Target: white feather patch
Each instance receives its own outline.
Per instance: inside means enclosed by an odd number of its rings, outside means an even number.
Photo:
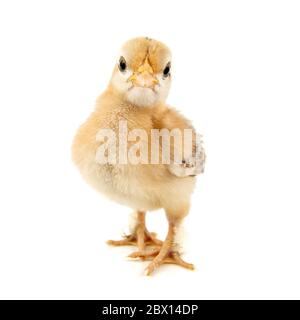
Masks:
[[[173,249],[181,254],[183,253],[183,239],[185,238],[185,234],[186,234],[185,230],[183,226],[183,223],[181,223],[177,225],[176,226],[174,229],[175,234],[174,237]]]
[[[134,233],[135,229],[137,225],[138,221],[137,222],[138,212],[136,211],[132,213],[129,216],[129,230],[130,234]]]

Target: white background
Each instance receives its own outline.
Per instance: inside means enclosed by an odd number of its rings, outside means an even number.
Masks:
[[[299,110],[300,106],[300,9],[298,1],[86,1],[0,1],[0,139],[1,143],[0,172],[0,298],[111,299],[115,298],[166,299],[300,298],[300,198]],[[134,248],[110,248],[104,242],[110,238],[117,239],[126,228],[129,209],[108,201],[85,184],[71,161],[70,146],[77,128],[93,110],[95,98],[106,88],[121,44],[128,39],[140,35],[156,38],[166,43],[173,52],[173,84],[168,102],[192,119],[199,132],[203,133],[208,157],[205,175],[199,177],[190,214],[185,221],[186,236],[184,240],[185,258],[196,265],[197,270],[192,272],[173,266],[164,266],[150,278],[142,274],[147,263],[126,261],[126,257]],[[167,226],[163,212],[153,212],[148,215],[149,228],[164,238]]]

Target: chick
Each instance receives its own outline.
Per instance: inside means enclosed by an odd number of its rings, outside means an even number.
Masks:
[[[196,134],[189,121],[165,103],[171,84],[171,53],[167,46],[160,42],[149,38],[140,37],[127,41],[122,48],[107,88],[97,100],[95,109],[86,121],[79,129],[74,139],[72,150],[73,159],[85,180],[96,189],[118,203],[125,205],[135,210],[136,217],[132,233],[117,241],[109,240],[109,244],[117,246],[124,245],[136,245],[138,250],[128,257],[151,261],[145,271],[148,276],[163,263],[177,264],[189,269],[194,269],[193,265],[182,260],[177,244],[176,233],[184,218],[189,212],[191,195],[195,185],[196,175],[203,172],[205,156],[201,141],[196,141]],[[153,129],[175,129],[183,133],[186,128],[192,130],[192,153],[185,154],[181,162],[174,162],[174,152],[179,149],[174,138],[170,143],[170,163],[162,163],[162,143],[159,139],[159,148],[149,153],[159,153],[159,160],[157,164],[147,160],[151,158],[149,154],[137,163],[123,162],[120,155],[123,144],[119,141],[99,138],[99,133],[108,129],[120,138],[120,128],[126,122],[128,132],[137,132],[134,130],[143,130],[144,134],[139,136],[139,146],[150,147]],[[156,238],[155,234],[148,231],[145,225],[145,212],[162,208],[165,210],[169,226],[166,238],[163,242]],[[98,161],[97,156],[99,149],[105,145],[115,151],[112,161],[104,162]],[[130,153],[129,149],[135,146],[136,140],[127,139],[126,157]],[[141,149],[133,155],[138,158]],[[106,150],[104,154],[107,156],[110,151]],[[198,151],[195,157],[195,149]]]

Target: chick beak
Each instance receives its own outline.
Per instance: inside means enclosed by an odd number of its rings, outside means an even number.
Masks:
[[[145,62],[139,67],[137,71],[132,74],[128,79],[128,81],[131,81],[134,86],[146,88],[154,89],[155,85],[159,83],[158,79],[155,76],[152,68],[148,60],[148,58],[146,58]]]

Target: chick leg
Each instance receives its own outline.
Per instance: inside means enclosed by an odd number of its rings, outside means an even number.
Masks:
[[[188,263],[183,260],[180,256],[179,252],[174,248],[174,243],[175,231],[176,229],[174,223],[170,222],[169,223],[169,228],[167,236],[158,254],[148,266],[146,269],[146,275],[149,275],[156,269],[161,265],[165,263],[174,264],[176,264],[188,269],[193,270],[194,268],[193,264]],[[144,256],[144,260],[145,259],[151,260],[151,255],[148,255]]]
[[[116,240],[109,240],[106,242],[110,245],[119,246],[130,246],[130,245],[139,247],[138,248],[139,252],[144,252],[146,246],[159,246],[163,243],[162,242],[156,238],[156,234],[148,231],[145,225],[145,212],[141,211],[137,211],[137,222],[132,234],[124,236],[124,239],[115,241]]]

